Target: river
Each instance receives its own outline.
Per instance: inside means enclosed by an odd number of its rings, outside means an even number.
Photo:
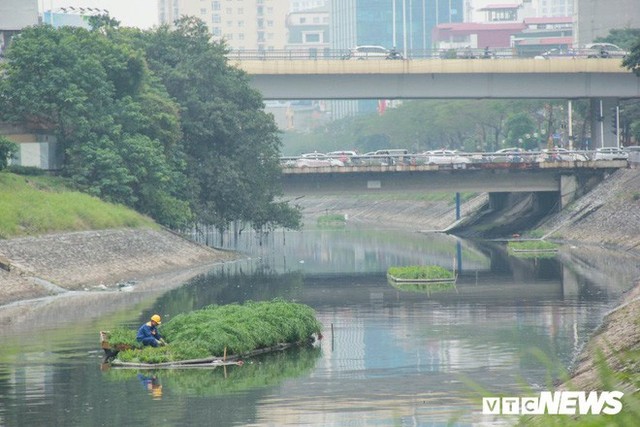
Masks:
[[[168,292],[120,292],[62,298],[9,323],[0,333],[0,425],[5,426],[287,426],[382,426],[473,425],[509,425],[514,417],[482,414],[481,397],[501,395],[526,396],[550,389],[554,381],[562,376],[583,344],[637,275],[637,259],[565,245],[557,254],[544,258],[521,258],[510,255],[502,242],[471,242],[440,234],[420,234],[399,231],[343,228],[274,233],[259,241],[246,232],[238,247],[251,258],[217,267]],[[244,366],[209,369],[142,371],[104,367],[98,340],[99,331],[119,325],[135,328],[156,311],[166,320],[180,313],[209,305],[272,299],[278,297],[311,305],[324,326],[324,338],[313,346],[248,360]],[[387,281],[386,270],[391,266],[437,264],[458,271],[456,286],[394,286]]]

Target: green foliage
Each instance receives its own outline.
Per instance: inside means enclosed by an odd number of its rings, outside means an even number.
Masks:
[[[395,267],[389,267],[386,273],[390,276],[401,279],[454,279],[455,277],[454,273],[438,265],[431,265],[429,266],[417,266]]]
[[[155,363],[180,360],[197,359],[223,355],[226,349],[227,354],[243,354],[253,350],[272,346],[281,343],[295,343],[305,341],[313,334],[321,332],[322,326],[315,317],[314,311],[308,306],[277,299],[269,302],[248,302],[242,305],[234,304],[223,306],[209,306],[199,310],[181,314],[162,324],[160,331],[170,345],[156,348],[146,348],[142,351],[123,351],[117,356],[121,361],[134,362]],[[119,343],[111,339],[111,344]]]
[[[327,214],[320,216],[317,220],[317,224],[320,226],[343,225],[347,222],[344,214]]]
[[[542,240],[526,240],[524,241],[512,241],[508,242],[508,248],[512,250],[538,250],[542,251],[549,250],[557,250],[559,247],[559,245],[555,243]]]
[[[616,45],[625,50],[631,50],[634,45],[640,40],[640,28],[621,28],[617,29],[610,29],[608,35],[604,37],[598,37],[594,39],[594,42],[599,43],[600,42],[611,43]]]
[[[14,165],[9,165],[6,169],[6,171],[17,175],[32,176],[42,176],[47,174],[47,171],[37,167],[28,166]]]
[[[521,112],[509,116],[506,122],[507,141],[507,145],[520,147],[529,150],[533,150],[537,149],[537,141],[531,138],[536,129],[534,120],[527,113]]]
[[[64,152],[62,171],[81,190],[104,200],[129,206],[171,228],[181,228],[195,221],[214,225],[223,231],[233,221],[250,223],[257,231],[277,227],[300,228],[301,210],[275,199],[281,195],[279,157],[280,142],[273,116],[264,113],[261,95],[251,88],[247,74],[227,64],[225,44],[212,43],[206,25],[197,19],[182,18],[174,31],[167,26],[144,32],[119,27],[119,22],[106,16],[95,16],[90,21],[93,30],[71,27],[36,26],[25,29],[8,50],[0,81],[0,119],[21,124],[28,129],[38,129],[54,135]]]
[[[525,241],[510,241],[507,245],[509,253],[513,256],[520,258],[553,258],[558,250],[559,245],[554,243],[542,240],[527,240]]]
[[[9,159],[11,159],[14,155],[18,153],[18,145],[10,141],[5,137],[0,135],[0,171],[6,168],[8,164]]]
[[[226,57],[227,47],[222,43],[211,43],[208,27],[198,19],[185,17],[177,21],[175,31],[165,26],[144,34],[138,41],[145,50],[149,66],[159,78],[172,98],[181,105],[181,128],[189,178],[196,185],[192,187],[192,208],[198,222],[213,225],[223,231],[234,221],[251,223],[256,230],[281,226],[289,228],[300,228],[301,212],[285,203],[274,202],[281,195],[279,153],[281,143],[273,117],[264,112],[262,99],[259,93],[250,87],[247,75],[239,69],[228,65]]]
[[[640,37],[637,37],[630,47],[630,53],[623,60],[622,65],[628,69],[633,72],[638,76],[640,76]]]
[[[180,145],[179,110],[166,92],[152,77],[146,65],[143,51],[135,47],[126,32],[117,29],[117,23],[105,18],[96,17],[94,25],[101,30],[92,31],[68,26],[57,29],[44,25],[26,28],[7,50],[5,71],[0,82],[0,119],[21,124],[28,129],[40,129],[55,136],[64,152],[62,171],[80,189],[104,200],[125,205],[152,216],[158,211],[172,214],[158,216],[158,221],[168,226],[179,226],[191,220],[189,209],[170,209],[166,205],[180,200],[187,201],[185,166]]]
[[[130,346],[134,348],[142,348],[142,345],[136,341],[136,337],[137,331],[127,328],[121,327],[117,327],[108,332],[108,338],[110,344],[116,344],[121,345]]]
[[[122,205],[112,205],[85,194],[71,190],[67,182],[57,178],[42,176],[33,176],[26,178],[18,175],[2,172],[0,176],[0,238],[7,238],[45,234],[50,232],[71,231],[128,227],[151,227],[156,226],[153,221]]]
[[[544,236],[545,232],[542,230],[537,229],[535,230],[531,230],[527,232],[527,235],[532,238],[541,238]]]
[[[527,132],[533,136],[528,139],[530,147],[539,141],[533,135],[537,132],[539,136],[544,128],[559,129],[566,116],[557,114],[545,119],[548,123],[543,123],[541,119],[546,113],[545,104],[559,108],[565,104],[562,100],[414,100],[403,101],[401,105],[387,109],[383,115],[374,113],[347,118],[329,123],[324,127],[308,134],[291,132],[285,132],[283,152],[287,155],[296,155],[314,150],[323,151],[350,149],[362,153],[387,148],[405,148],[417,153],[429,150],[444,148],[455,149],[469,152],[482,151],[492,151],[506,147],[508,117],[515,111],[521,112],[535,123],[535,132],[531,132],[531,128],[519,133],[526,137]],[[588,129],[588,123],[583,120],[589,117],[586,101],[574,101],[574,118],[576,135],[581,135],[584,129]]]

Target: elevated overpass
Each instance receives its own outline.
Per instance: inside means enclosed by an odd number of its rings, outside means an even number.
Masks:
[[[253,87],[260,91],[266,100],[327,99],[339,100],[368,99],[508,99],[512,98],[567,99],[589,98],[591,102],[591,133],[594,147],[618,145],[613,129],[614,108],[622,98],[640,98],[640,78],[622,66],[620,58],[572,58],[544,59],[526,58],[468,59],[353,60],[325,59],[292,60],[288,59],[230,59],[230,63],[247,72]]]
[[[561,209],[617,169],[628,167],[628,162],[623,160],[614,161],[572,161],[529,163],[488,163],[449,165],[399,165],[303,167],[283,167],[282,184],[285,195],[292,197],[314,194],[353,195],[398,192],[408,193],[445,192],[488,192],[498,203],[499,193],[524,192],[553,192],[557,194],[557,202]]]
[[[593,58],[550,59],[514,58],[510,59],[457,59],[361,60],[257,60],[253,59],[231,60],[230,62],[249,74],[252,86],[260,91],[266,100],[301,99],[450,99],[455,98],[478,99],[533,98],[640,98],[640,78],[622,66],[620,59]]]

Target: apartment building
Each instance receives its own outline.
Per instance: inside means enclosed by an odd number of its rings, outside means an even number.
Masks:
[[[640,2],[636,0],[574,0],[574,20],[575,24],[574,39],[574,45],[581,46],[593,42],[595,38],[608,36],[610,29],[636,28],[640,26]]]
[[[465,0],[465,21],[472,22],[520,21],[525,18],[546,17],[563,17],[572,16],[574,7],[574,0]]]
[[[2,0],[0,3],[0,56],[10,42],[11,38],[19,32],[23,28],[29,26],[38,24],[39,20],[38,9],[38,0]]]
[[[164,24],[171,24],[182,16],[191,16],[199,18],[209,27],[215,40],[225,40],[228,46],[233,50],[256,50],[263,51],[283,49],[287,43],[286,17],[290,9],[290,1],[276,0],[158,0],[159,23]]]

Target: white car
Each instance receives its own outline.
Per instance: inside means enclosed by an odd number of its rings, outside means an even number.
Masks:
[[[364,60],[367,59],[387,59],[390,55],[390,51],[383,46],[371,45],[360,45],[362,46],[357,46],[351,49],[349,53],[346,57],[346,59]]]
[[[354,151],[345,150],[347,151],[335,151],[327,153],[327,156],[334,159],[338,159],[340,161],[345,165],[350,165],[358,161],[354,161],[355,157],[357,159],[358,154]]]
[[[592,43],[585,46],[585,53],[588,58],[622,58],[626,57],[629,53],[618,46],[614,44],[608,43]]]
[[[531,160],[531,156],[523,149],[519,147],[511,147],[507,148],[496,150],[491,156],[489,161],[499,163],[504,162],[511,162],[516,163],[523,162]]]
[[[549,149],[543,149],[541,153],[536,160],[538,162],[578,161],[588,161],[589,159],[585,154],[573,151],[570,151],[564,148],[560,147]]]
[[[460,155],[456,150],[433,150],[422,153],[422,156],[426,156],[425,163],[430,164],[467,164],[471,163],[471,159],[468,157]]]
[[[597,149],[594,156],[594,160],[627,160],[629,156],[627,152],[617,147],[603,147]]]
[[[297,159],[295,163],[296,167],[319,167],[344,166],[343,162],[337,159],[332,158],[323,153],[313,152],[315,153],[309,153],[303,154]]]

